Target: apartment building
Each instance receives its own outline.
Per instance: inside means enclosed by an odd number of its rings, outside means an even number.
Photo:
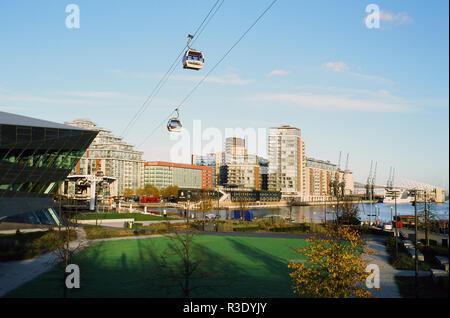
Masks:
[[[329,161],[318,160],[313,158],[306,158],[306,181],[307,188],[305,200],[310,201],[323,201],[329,198],[333,195],[332,190],[330,186],[331,182],[337,180],[341,185],[344,181],[344,194],[348,195],[354,193],[354,188],[353,173],[349,170],[344,171],[339,169],[336,164],[334,164]]]
[[[119,195],[123,195],[124,189],[129,188],[135,191],[139,188],[144,186],[144,169],[143,152],[134,150],[134,146],[126,143],[122,138],[114,136],[111,131],[100,127],[88,119],[78,119],[72,122],[64,123],[67,125],[86,129],[99,131],[97,136],[78,162],[72,171],[69,177],[75,175],[91,175],[95,174],[99,171],[103,172],[104,176],[117,179],[117,190]]]
[[[179,188],[200,189],[209,189],[213,188],[213,171],[212,167],[177,163],[157,161],[150,162],[146,162],[144,166],[144,185],[150,184],[158,188],[164,188],[170,186],[178,186]]]
[[[283,197],[303,197],[306,189],[306,179],[305,172],[306,166],[305,145],[301,138],[301,132],[299,128],[284,125],[284,126],[270,128],[268,140],[268,189],[274,191],[281,191]]]

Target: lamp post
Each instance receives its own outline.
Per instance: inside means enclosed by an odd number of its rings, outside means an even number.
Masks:
[[[392,220],[393,215],[393,208],[394,207],[390,206],[390,221],[392,225],[393,219]]]
[[[417,299],[418,297],[418,274],[419,270],[418,257],[418,246],[417,248],[418,241],[417,237],[418,233],[418,225],[417,204],[417,193],[422,190],[412,189],[414,190],[410,190],[410,194],[414,194],[414,212],[415,210],[414,217],[414,225],[415,237],[414,241],[415,249],[415,293]]]
[[[395,247],[395,256],[397,259],[398,255],[398,238],[397,240],[398,234],[398,221],[397,208],[397,204],[396,200],[398,196],[399,192],[399,190],[396,190],[391,187],[387,187],[386,190],[386,195],[394,198],[395,214],[394,227]],[[391,207],[391,218],[392,216],[392,205]]]
[[[425,231],[425,242],[426,246],[429,246],[429,236],[428,219],[428,213],[429,211],[427,207],[427,193],[425,189],[424,194],[424,213]]]
[[[415,247],[415,288],[416,298],[418,298],[418,260],[417,235],[418,222],[417,213],[417,191],[414,191],[414,197],[415,221],[415,243],[414,241]]]

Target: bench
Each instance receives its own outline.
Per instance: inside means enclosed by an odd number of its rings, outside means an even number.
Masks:
[[[446,271],[438,269],[430,269],[431,274],[433,281],[437,282],[440,276],[441,277],[445,277],[449,275]]]
[[[404,240],[403,243],[404,247],[408,249],[409,248],[414,248],[414,244],[409,240]]]
[[[441,256],[435,256],[435,257],[437,261],[445,270],[447,273],[449,270],[449,261],[447,257]]]
[[[415,259],[415,249],[413,248],[407,248],[407,250],[410,256],[414,259]],[[424,255],[418,250],[417,251],[418,260],[420,261],[424,261]]]

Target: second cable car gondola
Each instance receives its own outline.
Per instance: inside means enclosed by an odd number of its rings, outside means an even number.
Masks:
[[[182,124],[180,119],[179,118],[178,119],[179,115],[178,109],[174,110],[177,112],[177,117],[170,118],[167,124],[167,128],[169,132],[180,132],[182,128]]]
[[[184,53],[182,64],[183,62],[183,68],[188,69],[199,70],[202,68],[204,61],[204,57],[202,52],[194,49],[190,48],[190,42],[193,38],[193,36],[192,35],[188,35],[188,44],[187,42],[188,50]]]

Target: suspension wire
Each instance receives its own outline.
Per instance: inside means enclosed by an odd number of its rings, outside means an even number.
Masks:
[[[212,19],[223,4],[225,0],[222,0],[221,2],[214,12],[209,18],[207,22],[204,24],[203,28],[199,31],[197,36],[193,39],[192,43],[199,37]]]
[[[180,109],[187,100],[200,86],[208,77],[220,64],[231,52],[241,41],[249,32],[259,21],[273,6],[278,0],[273,0],[271,3],[258,17],[242,35],[238,39],[222,57],[206,75],[199,81],[183,99],[178,105],[176,109],[180,110]],[[160,125],[156,126],[154,130],[140,143],[138,147],[142,146],[157,130],[164,122],[163,121]],[[174,112],[172,110],[171,114]],[[169,115],[168,119],[171,117]]]
[[[131,129],[142,114],[146,111],[148,107],[160,90],[162,88],[173,73],[176,68],[175,66],[180,59],[188,45],[186,45],[180,52],[167,71],[154,88],[151,93],[146,99],[139,109],[128,123],[121,135],[123,139]],[[218,10],[214,11],[217,6],[220,1],[221,0],[217,0],[212,7],[201,23],[197,28],[194,34],[194,39],[196,39],[203,31],[208,23]],[[223,0],[219,7],[223,4]],[[211,14],[214,10],[212,17]],[[208,17],[210,19],[207,21]],[[201,32],[199,32],[201,28]]]

